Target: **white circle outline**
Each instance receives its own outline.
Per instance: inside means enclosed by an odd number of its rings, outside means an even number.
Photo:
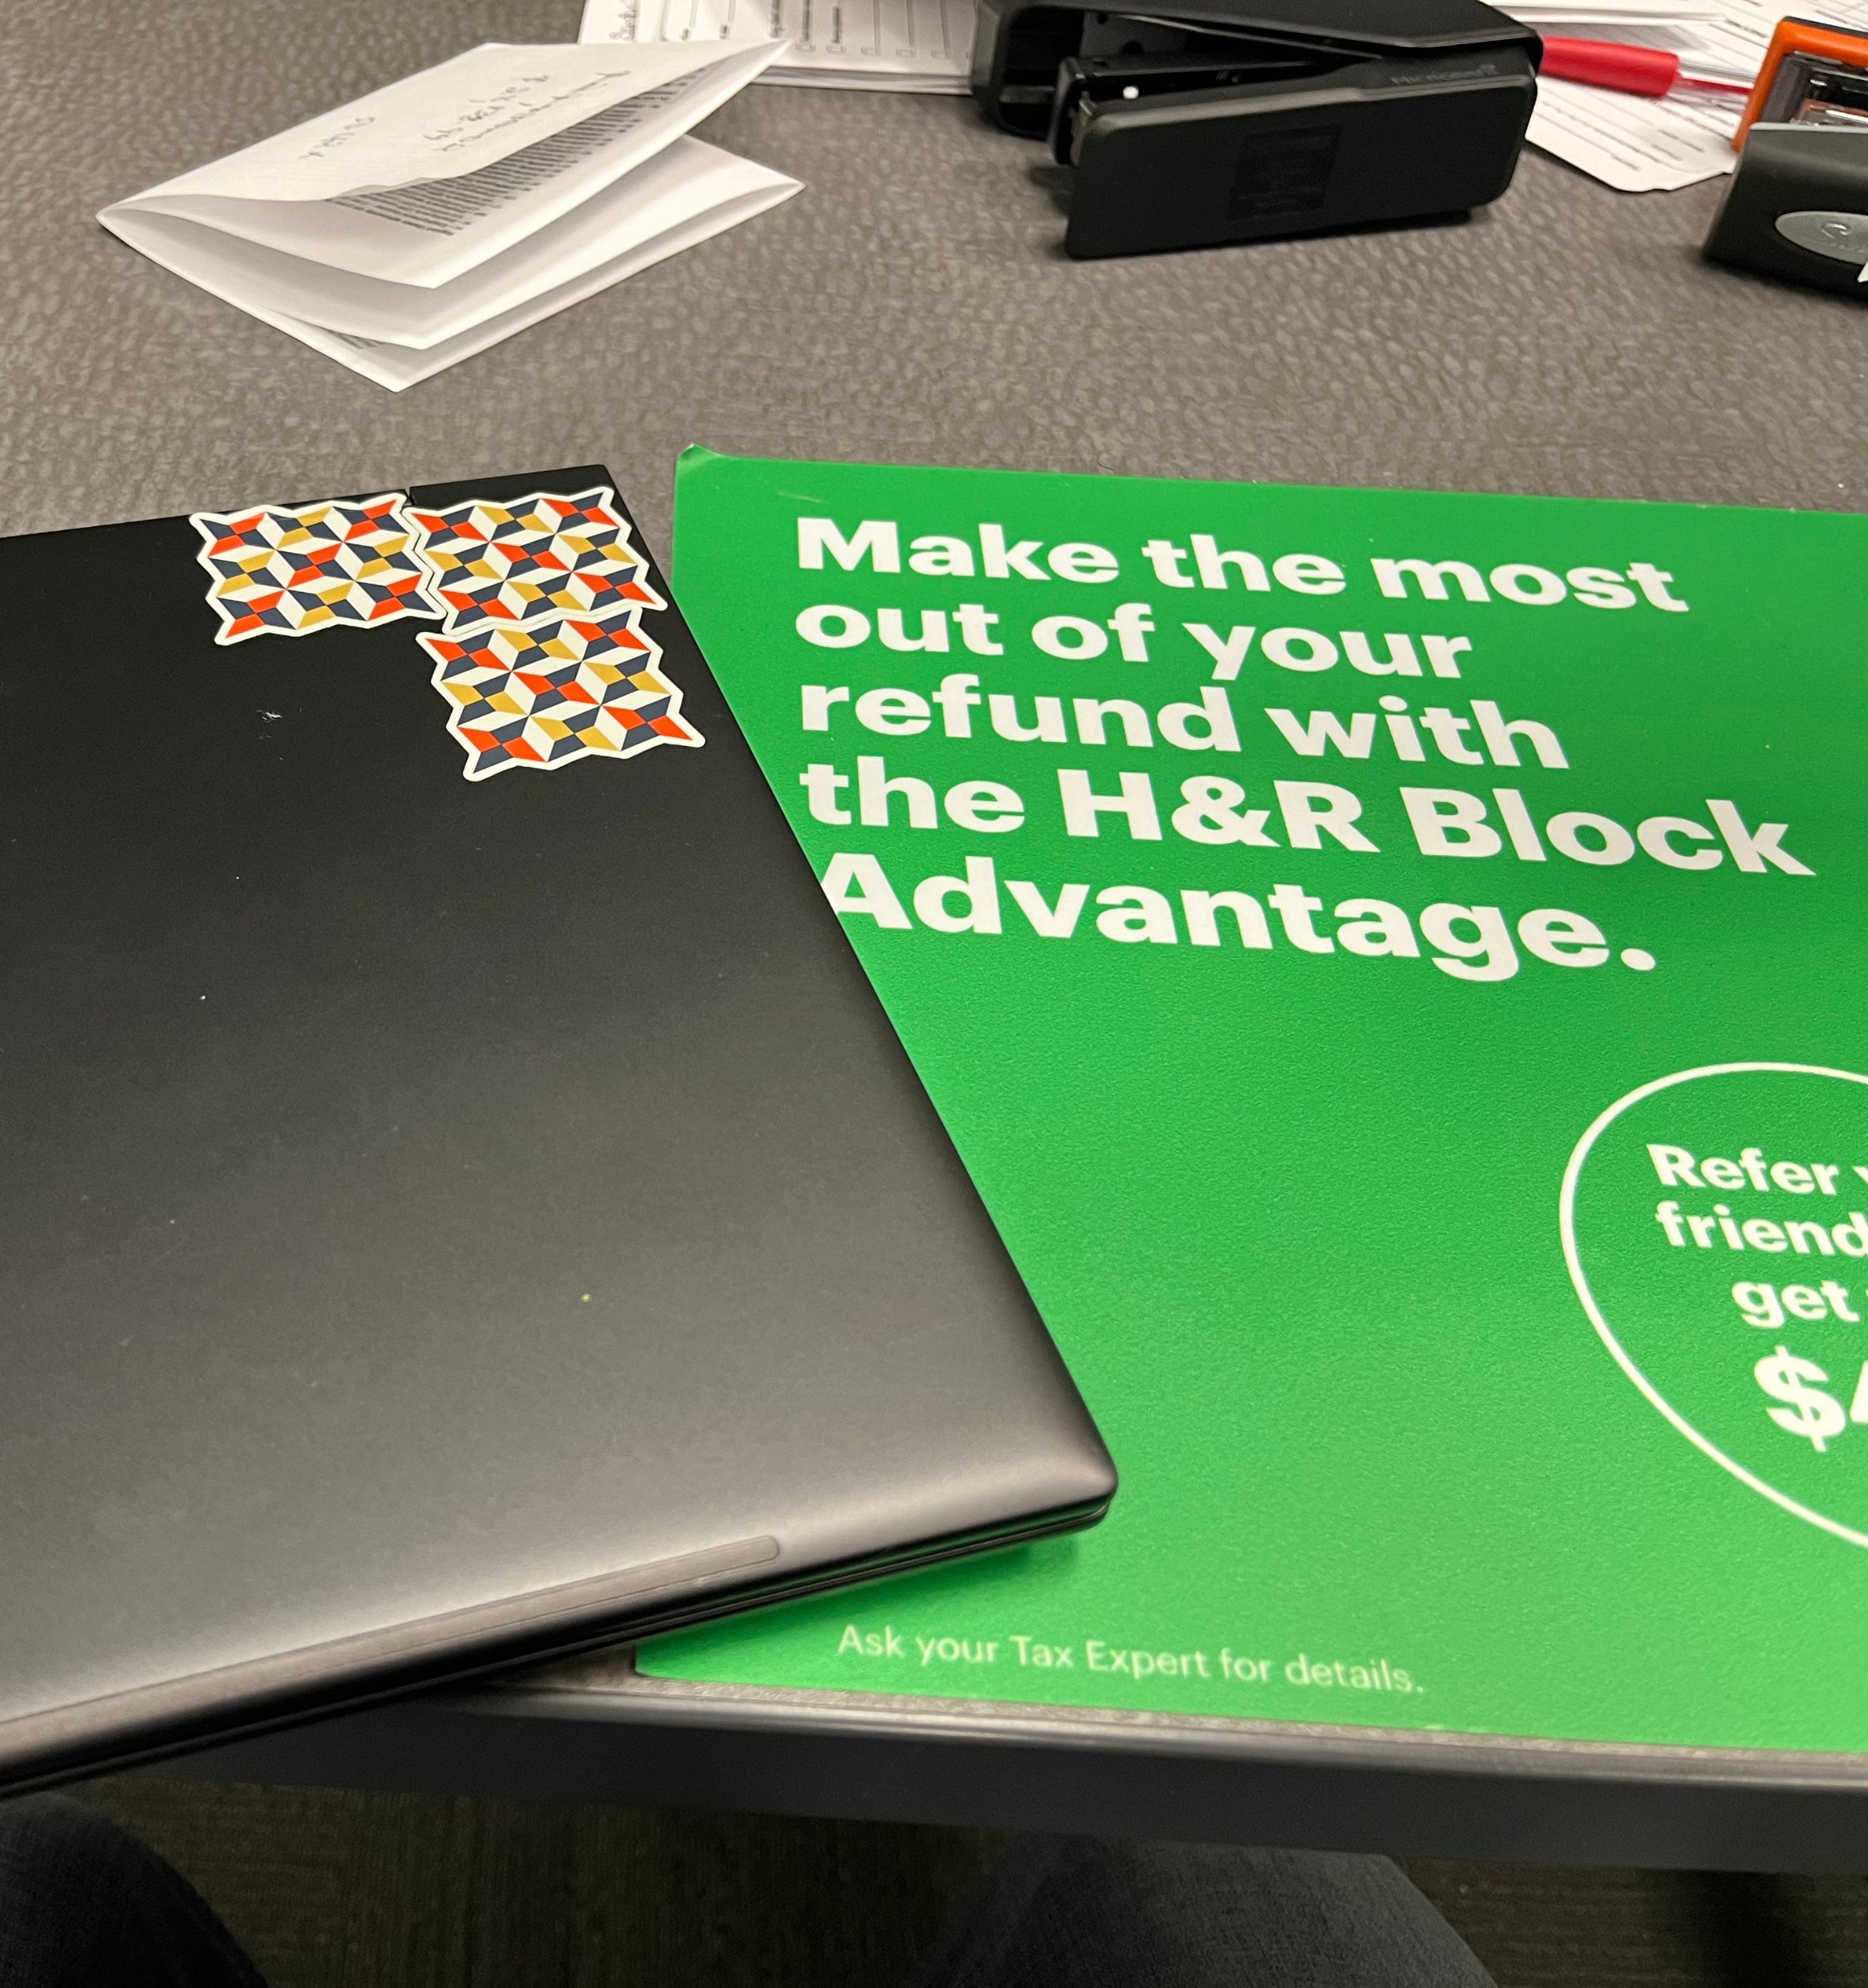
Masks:
[[[1583,1164],[1601,1134],[1629,1108],[1662,1090],[1700,1078],[1726,1074],[1764,1072],[1809,1074],[1868,1085],[1868,1075],[1832,1068],[1779,1061],[1741,1061],[1697,1067],[1654,1080],[1624,1095],[1599,1114],[1579,1140],[1565,1170],[1560,1195],[1559,1219],[1565,1259],[1572,1284],[1599,1337],[1629,1378],[1658,1411],[1697,1448],[1743,1483],[1799,1518],[1858,1546],[1868,1548],[1868,1533],[1854,1530],[1805,1506],[1761,1479],[1700,1434],[1658,1391],[1623,1347],[1598,1305],[1582,1269],[1574,1233],[1574,1197]]]

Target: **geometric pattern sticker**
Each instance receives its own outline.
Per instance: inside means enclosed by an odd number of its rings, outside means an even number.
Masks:
[[[403,493],[393,493],[356,502],[326,501],[299,507],[258,506],[227,514],[193,513],[191,519],[205,542],[197,557],[213,578],[207,597],[221,621],[215,641],[225,646],[269,633],[297,637],[327,627],[372,626],[411,615],[434,619],[443,611],[432,597],[430,577],[415,547],[415,528],[403,508]]]
[[[614,493],[605,486],[573,497],[541,493],[511,501],[473,500],[441,509],[410,512],[422,535],[418,550],[432,569],[436,596],[446,611],[446,627],[452,631],[485,619],[520,625],[546,613],[590,615],[627,607],[662,609],[665,604],[646,583],[646,558],[630,545],[628,524],[611,507]]]
[[[488,623],[457,633],[422,632],[416,639],[436,663],[431,681],[452,706],[447,728],[467,751],[466,778],[480,781],[516,766],[551,769],[585,757],[629,758],[659,744],[702,745],[702,735],[680,715],[681,693],[660,670],[660,649],[634,626],[641,610],[634,606],[602,619],[566,615],[524,628]]]

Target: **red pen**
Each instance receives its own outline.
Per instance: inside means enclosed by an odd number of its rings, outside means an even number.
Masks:
[[[1678,90],[1748,95],[1755,79],[1663,49],[1602,41],[1545,36],[1541,74],[1652,98],[1663,98]]]

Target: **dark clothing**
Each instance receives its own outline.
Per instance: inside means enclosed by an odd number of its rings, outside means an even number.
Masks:
[[[1493,1988],[1491,1978],[1456,1932],[1387,1857],[1080,1838],[1030,1837],[1016,1843],[911,1976],[910,1988]]]
[[[908,1988],[1492,1988],[1489,1978],[1457,1935],[1386,1858],[1071,1838],[1027,1837],[1014,1845],[914,1972]],[[61,1796],[38,1795],[0,1803],[0,1988],[266,1988],[263,1980],[205,1901],[155,1852],[115,1824]]]
[[[0,1803],[0,1988],[265,1988],[265,1984],[215,1913],[174,1868],[129,1831],[63,1797],[42,1794]]]

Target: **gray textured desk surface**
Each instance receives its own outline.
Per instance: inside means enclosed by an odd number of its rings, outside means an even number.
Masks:
[[[1776,288],[1706,266],[1696,258],[1720,189],[1629,199],[1530,156],[1507,198],[1469,225],[1108,264],[1068,264],[1049,171],[1038,148],[988,132],[966,102],[755,87],[711,121],[707,136],[806,181],[796,201],[399,396],[391,396],[138,259],[92,224],[97,207],[484,39],[563,39],[575,31],[576,0],[9,0],[0,136],[0,393],[5,408],[0,529],[18,531],[600,459],[612,465],[658,548],[667,550],[674,457],[694,442],[733,452],[1868,509],[1868,317],[1856,303]],[[1485,1759],[1443,1735],[1433,1793],[1374,1738],[1236,1730],[1258,1764],[1250,1779],[1205,1722],[1017,1717],[1000,1722],[889,1702],[816,1707],[821,1750],[805,1752],[764,1695],[634,1684],[612,1661],[550,1688],[388,1709],[205,1757],[198,1773],[597,1795],[1455,1850],[1716,1862],[1858,1860],[1868,1852],[1862,1763],[1780,1763],[1780,1791],[1763,1808],[1683,1797],[1688,1784],[1731,1790],[1724,1763]],[[1534,1813],[1500,1796],[1500,1775],[1547,1790]],[[1671,1777],[1673,1791],[1631,1807],[1628,1781]],[[1125,1779],[1084,1763],[1124,1755]],[[634,1723],[605,1726],[606,1700]]]
[[[727,452],[1854,509],[1868,508],[1868,312],[1850,301],[1769,286],[1696,259],[1720,189],[1626,197],[1530,156],[1507,197],[1469,225],[1099,264],[1069,264],[1041,148],[987,130],[966,101],[755,87],[710,122],[705,135],[807,183],[795,201],[398,397],[138,259],[92,223],[97,207],[484,39],[564,39],[575,33],[576,0],[9,0],[0,49],[6,99],[0,127],[0,391],[5,408],[0,529],[14,531],[597,459],[609,462],[665,554],[675,455],[692,442]]]

